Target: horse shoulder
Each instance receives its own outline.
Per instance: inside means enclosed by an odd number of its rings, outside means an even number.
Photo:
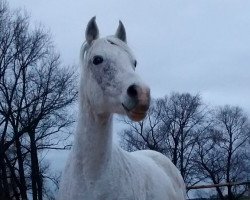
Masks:
[[[133,155],[139,158],[140,157],[145,157],[149,159],[155,164],[165,173],[176,191],[176,193],[179,193],[181,190],[183,193],[183,199],[185,198],[186,194],[185,184],[179,170],[177,168],[171,161],[169,158],[162,154],[156,151],[148,150],[142,150],[138,151],[132,152]],[[154,169],[152,170],[156,170],[158,169]]]

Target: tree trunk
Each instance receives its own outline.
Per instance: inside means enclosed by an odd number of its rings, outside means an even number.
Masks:
[[[230,140],[229,143],[228,155],[227,162],[226,177],[226,181],[229,182],[230,182],[230,175],[231,167],[232,151],[232,147],[233,149],[232,144],[233,144],[232,140],[232,136],[231,129],[229,131]],[[228,200],[234,200],[234,196],[232,190],[232,186],[228,186],[227,189],[228,187]]]
[[[219,197],[221,200],[225,200],[225,198],[220,188],[218,187],[216,187],[216,190],[219,196]]]
[[[232,186],[228,186],[227,189],[228,187],[228,200],[234,200],[234,198],[235,200],[234,195],[232,191]]]
[[[181,130],[181,136],[180,134],[181,138],[181,142],[180,153],[180,171],[183,178],[185,178],[185,174],[184,163],[184,141],[183,134],[183,130]]]
[[[174,138],[174,144],[173,157],[173,161],[172,161],[175,166],[177,166],[178,156],[178,139]]]
[[[10,199],[10,193],[8,185],[6,166],[6,163],[4,161],[4,157],[0,147],[0,172],[1,178],[0,176],[1,181],[0,184],[1,182],[0,189],[0,196],[6,198],[6,199]]]
[[[1,185],[0,186],[0,195],[7,199],[10,199],[10,195],[9,191],[7,178],[6,163],[5,164],[4,159],[5,153],[3,148],[5,140],[5,136],[7,131],[8,124],[8,120],[6,120],[4,126],[3,130],[1,132],[0,150],[0,176],[1,174],[0,181]]]
[[[29,133],[30,140],[31,162],[31,168],[32,182],[33,200],[41,200],[43,199],[42,192],[43,187],[42,184],[42,178],[40,172],[39,164],[38,159],[37,148],[35,138],[35,132],[33,131]]]
[[[13,195],[15,198],[15,200],[23,199],[21,198],[20,197],[20,193],[17,192],[20,191],[21,185],[20,180],[18,180],[17,176],[16,176],[14,167],[11,164],[7,156],[5,156],[5,160],[10,172],[11,178],[11,186]]]
[[[23,157],[21,149],[21,144],[19,139],[20,138],[16,139],[15,143],[16,147],[16,151],[18,163],[18,170],[20,181],[20,194],[23,200],[27,200],[28,199],[27,196],[27,190],[25,177],[24,168],[24,164]]]

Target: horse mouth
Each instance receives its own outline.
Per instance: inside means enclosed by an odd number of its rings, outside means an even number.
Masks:
[[[122,105],[124,109],[125,110],[128,117],[133,121],[138,122],[142,120],[146,117],[147,113],[147,110],[141,110],[136,107],[135,108],[130,110],[122,103]]]

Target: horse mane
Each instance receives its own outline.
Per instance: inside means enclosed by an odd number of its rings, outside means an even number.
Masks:
[[[82,45],[81,47],[80,54],[80,59],[83,64],[84,59],[86,55],[86,53],[90,46],[87,42],[86,40]]]

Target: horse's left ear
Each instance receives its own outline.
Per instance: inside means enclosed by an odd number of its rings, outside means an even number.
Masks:
[[[99,35],[99,31],[96,23],[96,17],[94,17],[96,16],[92,17],[90,21],[88,22],[87,27],[85,33],[86,41],[89,43],[87,44],[91,44],[93,40],[94,40],[98,39]]]
[[[124,26],[122,22],[120,21],[119,20],[119,25],[116,32],[115,36],[119,39],[126,43],[127,42],[126,35],[126,31]]]

